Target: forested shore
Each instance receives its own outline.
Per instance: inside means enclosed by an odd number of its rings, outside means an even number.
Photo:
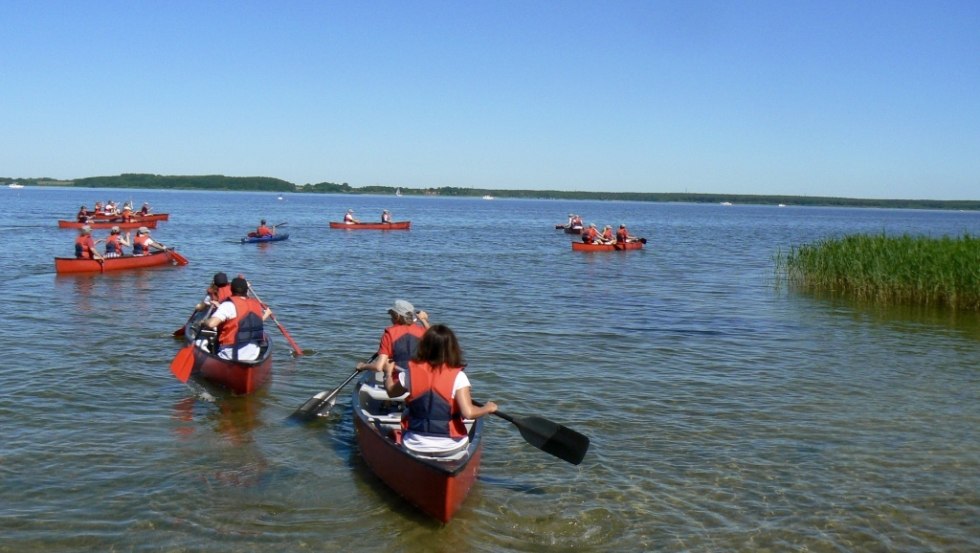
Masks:
[[[26,186],[55,186],[93,188],[182,189],[316,193],[394,195],[397,191],[406,196],[493,197],[500,198],[555,199],[622,201],[749,204],[762,205],[862,207],[928,209],[980,210],[980,200],[878,199],[808,196],[656,192],[647,193],[625,192],[601,192],[542,190],[521,190],[451,187],[416,188],[378,185],[355,187],[345,183],[320,182],[299,185],[280,179],[268,177],[231,177],[222,175],[172,176],[145,174],[124,174],[116,176],[103,176],[64,180],[45,178],[0,178],[0,184],[14,183]]]

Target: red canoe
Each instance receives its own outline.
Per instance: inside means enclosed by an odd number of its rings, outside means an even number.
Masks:
[[[448,523],[463,503],[476,479],[482,456],[483,418],[467,422],[470,442],[467,448],[459,454],[458,458],[443,460],[417,455],[407,450],[393,439],[394,431],[401,429],[400,422],[403,403],[398,400],[389,399],[383,386],[375,382],[375,373],[367,372],[356,385],[351,402],[357,443],[362,457],[372,472],[390,488],[426,514],[444,523]]]
[[[164,265],[169,263],[175,265],[180,264],[175,252],[168,250],[140,256],[105,257],[102,262],[91,259],[80,259],[73,257],[55,257],[55,264],[56,273],[62,274],[92,272],[96,273],[110,271],[133,269]]]
[[[59,228],[70,228],[77,229],[87,225],[94,229],[110,229],[114,226],[118,226],[122,230],[128,230],[137,229],[144,226],[150,229],[156,229],[157,220],[146,221],[120,222],[98,222],[84,223],[75,221],[59,220],[58,223]]]
[[[267,384],[270,378],[272,365],[272,352],[271,341],[267,339],[266,345],[262,347],[259,359],[253,362],[231,361],[205,351],[198,347],[193,347],[194,363],[191,374],[208,382],[225,388],[237,394],[250,394]]]
[[[643,242],[639,241],[629,242],[623,244],[589,244],[582,242],[572,242],[572,250],[575,251],[588,252],[609,251],[632,250],[638,250],[643,248]]]
[[[329,228],[334,229],[361,230],[406,230],[410,229],[410,221],[397,221],[389,223],[357,223],[329,222]]]
[[[161,213],[159,214],[155,214],[143,215],[135,214],[131,217],[133,222],[140,221],[144,222],[151,221],[169,221],[169,214],[165,213]],[[97,215],[92,217],[93,222],[118,222],[122,221],[122,216],[113,216]]]

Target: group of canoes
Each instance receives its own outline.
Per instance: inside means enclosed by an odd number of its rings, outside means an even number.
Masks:
[[[74,245],[74,257],[55,257],[55,269],[57,274],[102,272],[142,268],[169,264],[174,265],[185,265],[189,262],[180,254],[150,237],[150,229],[155,229],[159,221],[168,221],[169,215],[165,213],[150,213],[148,204],[144,204],[142,210],[134,215],[130,205],[126,205],[121,212],[117,212],[112,201],[106,203],[108,209],[102,207],[101,201],[96,203],[96,210],[90,211],[82,206],[75,221],[58,220],[59,228],[71,228],[79,230]],[[109,229],[109,235],[96,241],[92,235],[93,230]],[[103,251],[98,251],[98,243],[104,243]],[[136,230],[136,235],[132,236],[131,230]]]

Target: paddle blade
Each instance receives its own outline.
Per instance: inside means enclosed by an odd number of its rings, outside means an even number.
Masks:
[[[192,371],[194,363],[193,350],[195,346],[192,344],[181,349],[175,356],[171,363],[170,368],[175,377],[182,382],[187,382]]]
[[[186,331],[185,327],[182,326],[173,332],[172,335],[175,338],[181,338],[185,336],[186,335]]]
[[[588,450],[590,441],[588,437],[562,425],[541,417],[511,417],[498,411],[496,415],[508,420],[518,427],[521,434],[528,443],[541,450],[575,465],[581,464]]]
[[[330,392],[324,391],[320,392],[309,399],[290,415],[290,419],[301,422],[308,422],[314,420],[323,413],[328,413],[333,406],[340,391],[350,382],[360,374],[356,369],[342,384]]]
[[[170,252],[172,255],[174,260],[180,265],[186,265],[190,262],[183,256],[175,251],[171,250]]]

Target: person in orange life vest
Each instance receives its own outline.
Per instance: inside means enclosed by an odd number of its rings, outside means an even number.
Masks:
[[[248,297],[248,283],[243,277],[236,277],[231,282],[230,289],[232,294],[229,299],[221,303],[213,315],[203,322],[204,327],[218,330],[218,356],[227,359],[239,361],[253,361],[259,358],[262,345],[267,342],[263,322],[271,316],[271,310],[265,308],[254,298]]]
[[[601,236],[598,241],[599,243],[606,244],[615,244],[615,238],[612,229],[611,225],[605,225],[604,229]]]
[[[576,214],[577,215],[573,215],[570,224],[570,226],[575,227],[583,227],[583,222],[581,216]]]
[[[103,215],[104,213],[103,206],[102,202],[98,201],[96,202],[95,202],[92,215],[96,216]]]
[[[354,224],[360,222],[354,216],[354,209],[348,209],[344,217],[344,224]]]
[[[94,259],[99,261],[103,260],[102,256],[97,253],[96,244],[91,235],[92,230],[90,226],[85,225],[79,229],[79,233],[75,241],[75,257],[79,259]]]
[[[223,272],[218,272],[213,277],[212,283],[207,289],[207,295],[195,307],[195,311],[201,311],[208,308],[216,309],[223,302],[231,297],[231,293],[230,284],[227,275]]]
[[[148,228],[144,226],[138,229],[136,235],[133,240],[133,255],[150,255],[152,247],[160,251],[164,251],[168,248],[162,244],[153,240],[150,236],[150,232]]]
[[[385,209],[382,211],[381,218],[381,222],[384,223],[391,223],[391,215],[389,211],[390,210]]]
[[[637,241],[639,239],[637,237],[629,235],[628,231],[624,224],[621,224],[616,234],[616,243],[624,243]]]
[[[271,236],[275,234],[275,230],[267,226],[265,218],[260,221],[260,226],[256,230],[254,234],[257,237]]]
[[[140,211],[141,215],[145,216],[150,214],[150,207],[148,203],[149,202],[144,202]]]
[[[405,300],[398,299],[388,311],[391,321],[391,325],[385,329],[382,335],[375,360],[370,363],[360,363],[355,367],[359,370],[372,370],[380,373],[384,364],[391,358],[397,365],[405,367],[415,354],[419,340],[430,326],[428,315],[425,311],[420,311],[416,314],[414,306]]]
[[[406,400],[407,412],[402,422],[403,430],[402,445],[415,452],[433,454],[451,454],[461,450],[469,443],[464,419],[474,419],[496,412],[498,406],[490,400],[483,407],[473,404],[470,392],[470,381],[464,372],[465,362],[455,334],[446,325],[438,324],[428,329],[422,337],[415,356],[409,363],[407,369],[395,376],[396,364],[390,358],[383,367],[385,388],[389,397],[398,397],[408,393]]]
[[[134,220],[134,218],[131,207],[127,205],[123,209],[121,214],[122,222],[130,222]]]
[[[119,226],[113,226],[108,237],[105,242],[105,257],[121,257],[124,253],[123,246],[131,247],[132,245],[128,238],[130,236],[123,237]]]
[[[591,223],[588,228],[582,234],[582,242],[590,244],[595,243],[599,235],[595,223]]]

